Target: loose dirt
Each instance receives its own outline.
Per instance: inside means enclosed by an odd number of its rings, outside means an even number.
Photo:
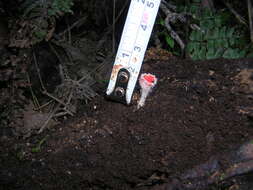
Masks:
[[[196,62],[171,58],[166,60],[157,58],[155,60],[147,59],[142,72],[150,72],[158,77],[158,82],[156,87],[147,99],[145,106],[137,111],[135,98],[132,105],[128,106],[106,100],[102,95],[85,106],[80,106],[80,110],[77,116],[66,121],[54,128],[49,129],[39,136],[32,137],[27,140],[7,138],[1,138],[0,151],[0,182],[2,189],[121,189],[149,189],[155,184],[164,183],[173,176],[178,176],[187,170],[206,162],[211,156],[225,154],[247,141],[253,139],[253,126],[250,111],[253,106],[253,97],[252,86],[246,86],[252,84],[253,76],[244,70],[253,70],[253,59],[200,61]],[[38,149],[38,143],[44,141]],[[245,83],[246,77],[249,83]],[[37,152],[33,149],[37,146]],[[242,77],[244,72],[247,76]]]

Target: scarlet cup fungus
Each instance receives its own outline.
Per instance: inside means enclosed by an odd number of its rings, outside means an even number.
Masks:
[[[138,103],[137,108],[138,110],[141,107],[143,107],[145,103],[145,101],[148,95],[151,91],[154,86],[155,86],[157,82],[157,78],[153,75],[149,73],[144,73],[143,75],[142,73],[139,79],[139,83],[141,87],[141,97]]]

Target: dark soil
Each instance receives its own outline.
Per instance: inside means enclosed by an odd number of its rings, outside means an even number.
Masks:
[[[1,138],[0,151],[0,182],[2,189],[128,189],[150,189],[154,184],[165,183],[169,179],[180,175],[187,170],[207,161],[211,156],[225,154],[247,141],[253,139],[253,126],[251,118],[244,109],[248,109],[253,107],[252,91],[250,91],[252,83],[252,75],[248,81],[238,74],[242,71],[253,69],[252,60],[247,59],[237,60],[220,60],[195,62],[187,60],[176,60],[172,58],[168,61],[160,60],[148,60],[143,67],[143,72],[151,72],[158,77],[158,83],[152,94],[148,98],[144,107],[136,111],[136,101],[130,106],[125,106],[121,104],[105,100],[103,96],[97,98],[87,106],[83,106],[78,116],[55,128],[50,128],[40,136],[32,137],[27,140],[9,138],[5,136]],[[33,149],[42,139],[46,140],[37,151]]]

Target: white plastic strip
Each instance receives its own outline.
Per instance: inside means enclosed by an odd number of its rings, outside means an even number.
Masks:
[[[161,0],[131,0],[130,6],[128,12],[127,18],[125,23],[118,50],[116,56],[109,84],[107,90],[107,95],[110,95],[114,90],[118,72],[122,67],[128,70],[130,74],[128,85],[126,91],[126,101],[128,105],[131,101],[131,98],[134,90],[139,73],[143,60],[144,56],[149,40],[154,24]]]

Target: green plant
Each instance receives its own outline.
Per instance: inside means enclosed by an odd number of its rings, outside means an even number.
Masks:
[[[214,13],[207,9],[204,9],[203,11],[197,14],[195,13],[200,29],[196,30],[192,30],[189,37],[189,41],[186,48],[186,53],[193,59],[213,59],[221,57],[226,58],[240,58],[246,56],[246,47],[247,41],[244,36],[242,32],[238,30],[241,29],[234,26],[229,27],[228,24],[227,18],[222,12]],[[199,14],[201,16],[196,16]]]
[[[158,22],[158,26],[160,26],[160,32],[158,35],[162,43],[161,44],[175,55],[179,54],[183,54],[195,60],[200,59],[213,59],[222,57],[225,58],[239,58],[252,55],[252,46],[250,46],[250,39],[246,36],[247,30],[244,24],[239,25],[234,22],[234,15],[229,10],[225,9],[216,10],[205,8],[201,5],[201,0],[192,0],[183,5],[174,0],[172,4],[165,1],[160,6],[163,14],[160,14],[160,19]]]
[[[72,12],[71,8],[73,5],[73,0],[54,0],[51,4],[49,9],[48,10],[48,15],[51,16],[56,16],[56,17],[66,13],[73,13],[73,10]]]
[[[54,16],[52,17],[57,17],[61,16],[66,13],[73,13],[72,9],[70,8],[74,5],[73,0],[26,0],[21,7],[21,12],[23,12],[23,17],[29,18],[40,17],[49,17]]]
[[[41,140],[39,142],[34,148],[32,148],[31,152],[33,153],[37,153],[41,151],[41,147],[46,141],[48,137],[47,136],[45,137]]]
[[[73,0],[25,0],[20,9],[21,15],[22,13],[22,18],[17,21],[12,27],[13,29],[13,33],[10,40],[10,46],[23,48],[24,47],[28,47],[44,40],[48,41],[53,35],[55,28],[56,23],[56,19],[65,14],[69,13],[73,13],[71,9],[73,5]],[[20,31],[17,33],[16,31]]]
[[[175,55],[180,55],[179,49],[178,51],[175,47],[176,44],[175,41],[171,36],[165,29],[165,21],[163,19],[159,19],[157,23],[157,25],[163,26],[162,27],[162,31],[157,35],[160,37],[166,42],[167,48],[165,49],[167,49],[173,53]]]

